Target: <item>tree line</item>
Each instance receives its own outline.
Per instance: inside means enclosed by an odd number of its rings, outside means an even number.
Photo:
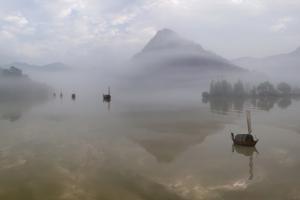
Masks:
[[[238,80],[237,82],[233,83],[231,83],[225,80],[220,80],[222,81],[213,81],[210,83],[210,87],[208,92],[203,92],[202,95],[204,98],[211,97],[280,97],[295,96],[299,96],[300,94],[300,88],[294,88],[287,83],[286,82],[282,82],[278,84],[275,86],[271,83],[268,81],[263,82],[255,86],[250,87],[249,85],[245,85],[242,81]]]

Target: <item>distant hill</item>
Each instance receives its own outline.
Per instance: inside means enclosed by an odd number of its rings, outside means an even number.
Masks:
[[[165,69],[179,68],[184,69],[196,69],[200,72],[210,71],[227,72],[242,72],[247,71],[232,63],[228,60],[212,52],[206,50],[200,45],[187,39],[183,38],[173,31],[168,29],[165,29],[158,31],[156,35],[150,40],[142,50],[133,57],[133,61],[139,65],[145,65],[162,67]]]
[[[211,80],[221,78],[229,78],[227,79],[241,78],[250,72],[245,69],[239,67],[228,60],[210,51],[206,50],[200,45],[182,37],[172,30],[164,29],[157,32],[155,36],[150,40],[140,52],[133,56],[130,63],[133,69],[130,71],[132,75],[128,78],[129,82],[129,87],[134,87],[144,89],[159,88],[189,88],[198,85],[207,85]]]
[[[68,70],[69,68],[68,66],[64,64],[59,62],[47,64],[48,65],[36,65],[30,64],[23,62],[14,62],[9,64],[3,65],[0,67],[7,68],[8,68],[12,66],[20,69],[27,72],[30,71],[44,71],[48,72],[55,71],[61,71]]]
[[[280,77],[281,77],[285,76],[286,78],[291,77],[295,75],[300,73],[300,48],[297,48],[297,49],[289,53],[280,54],[261,58],[253,58],[249,57],[245,58],[240,58],[232,61],[236,64],[245,68],[254,70],[262,72],[271,76]]]

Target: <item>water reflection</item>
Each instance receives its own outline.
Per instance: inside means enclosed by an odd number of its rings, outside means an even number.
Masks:
[[[79,138],[69,137],[70,141],[66,140],[65,136],[56,136],[61,140],[59,141],[51,137],[39,138],[40,142],[36,140],[28,142],[14,143],[15,145],[1,151],[0,160],[0,186],[1,188],[0,199],[21,199],[25,200],[42,199],[46,197],[49,199],[111,199],[133,199],[133,197],[138,197],[138,199],[170,199],[179,200],[183,199],[178,195],[168,190],[165,186],[137,173],[129,169],[125,166],[118,163],[119,158],[115,154],[105,152],[112,149],[93,138],[77,140]]]
[[[283,98],[278,101],[278,105],[279,107],[284,109],[289,107],[292,103],[291,98]]]
[[[274,108],[275,104],[276,105],[280,108],[285,109],[289,107],[292,103],[292,98],[288,97],[283,98],[275,97],[254,98],[248,99],[250,98],[231,98],[221,97],[219,98],[203,98],[202,101],[204,103],[209,103],[211,111],[217,113],[222,114],[226,114],[231,111],[241,112],[245,109],[244,108],[246,105],[251,106],[260,110],[269,111]]]
[[[148,110],[143,107],[143,111],[136,107],[135,109],[131,108],[130,110],[122,114],[127,116],[123,120],[127,123],[131,124],[139,129],[133,128],[131,129],[138,131],[129,133],[129,137],[133,141],[138,144],[155,158],[158,162],[169,163],[173,161],[190,147],[202,143],[208,135],[213,134],[224,127],[224,120],[216,117],[212,119],[210,112],[205,109],[198,108],[174,110],[166,108],[157,110]]]
[[[242,98],[228,98],[222,97],[224,98],[203,98],[203,103],[209,103],[211,111],[214,112],[216,112],[222,114],[227,114],[229,111],[234,110],[241,112],[244,108],[244,104],[246,101],[246,99]]]
[[[254,153],[258,154],[258,152],[256,148],[257,147],[245,147],[236,145],[232,145],[232,152],[235,152],[239,154],[249,158],[249,178],[247,179],[252,180],[254,177],[254,173],[253,169],[254,165],[253,158]]]
[[[48,100],[49,92],[49,87],[43,84],[35,82],[31,80],[26,76],[21,75],[14,78],[4,77],[0,76],[0,118],[14,122],[20,119],[23,113],[29,110],[34,106],[42,103]]]
[[[17,111],[10,111],[12,112],[5,113],[2,115],[2,119],[7,120],[11,122],[14,122],[20,119],[21,117],[21,112]]]
[[[103,99],[103,103],[106,104],[107,104],[107,110],[110,111],[111,107],[111,101],[104,101]]]
[[[1,127],[0,154],[0,199],[20,199],[24,200],[43,199],[63,199],[67,200],[92,199],[138,199],[142,200],[179,199],[209,199],[267,199],[267,194],[272,199],[299,199],[299,180],[296,175],[299,168],[299,134],[295,134],[288,131],[283,127],[277,128],[260,119],[273,120],[279,127],[284,119],[290,120],[292,112],[293,124],[298,125],[297,118],[299,109],[291,109],[283,111],[277,108],[271,117],[269,112],[256,112],[255,130],[260,134],[261,142],[258,147],[261,152],[260,159],[255,159],[257,149],[233,146],[233,154],[227,149],[231,147],[231,142],[228,138],[228,129],[236,124],[237,116],[241,116],[244,123],[244,115],[230,114],[230,109],[239,110],[246,108],[246,104],[253,105],[250,100],[236,100],[231,102],[223,102],[218,108],[229,115],[217,115],[210,112],[208,106],[200,104],[195,97],[195,104],[183,102],[172,102],[157,104],[146,102],[140,99],[141,104],[121,104],[118,100],[114,102],[114,108],[110,113],[106,112],[106,103],[102,104],[101,100],[96,98],[85,103],[83,96],[75,103],[65,98],[62,105],[57,94],[57,100],[44,105],[41,109],[33,109],[31,113],[18,122],[13,124],[2,122]],[[275,114],[280,117],[276,119],[272,118]]]
[[[30,100],[26,99],[22,100],[22,99],[7,101],[0,101],[0,119],[7,120],[11,122],[14,122],[20,119],[21,118],[23,113],[28,112],[31,108],[41,104],[47,101],[47,97],[38,99]]]

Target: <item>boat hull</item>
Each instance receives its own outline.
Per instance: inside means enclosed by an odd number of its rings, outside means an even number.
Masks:
[[[242,146],[253,147],[255,146],[258,141],[249,142],[245,142],[233,141],[234,145]]]
[[[253,147],[257,144],[258,140],[254,140],[252,135],[250,134],[239,134],[235,136],[234,137],[234,133],[231,133],[233,143],[235,144],[233,145],[245,146],[249,147]]]
[[[103,101],[110,102],[111,100],[111,95],[109,95],[103,94]]]

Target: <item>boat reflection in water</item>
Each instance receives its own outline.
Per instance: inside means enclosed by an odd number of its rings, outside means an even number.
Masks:
[[[76,94],[74,93],[72,93],[71,98],[74,102],[76,99]]]
[[[249,178],[247,179],[251,180],[254,178],[254,174],[253,165],[254,167],[253,156],[255,152],[257,156],[258,154],[259,153],[255,147],[247,147],[235,145],[232,145],[232,152],[235,152],[249,158]]]
[[[111,105],[111,101],[103,101],[103,103],[107,104],[107,110],[110,111]]]

